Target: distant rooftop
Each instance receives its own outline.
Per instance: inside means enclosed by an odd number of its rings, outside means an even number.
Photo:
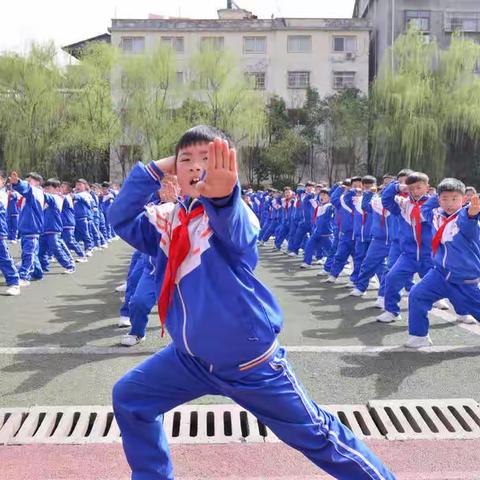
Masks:
[[[99,35],[68,45],[62,47],[62,50],[68,53],[74,57],[78,59],[80,58],[84,50],[89,44],[94,43],[106,43],[111,44],[111,36],[108,32],[103,34]]]
[[[338,19],[330,18],[284,18],[262,19],[252,18],[238,19],[161,19],[149,18],[151,19],[112,19],[112,25],[109,32],[142,31],[221,31],[225,32],[232,31],[257,31],[300,30],[370,30],[370,25],[367,20],[355,18],[342,18]]]

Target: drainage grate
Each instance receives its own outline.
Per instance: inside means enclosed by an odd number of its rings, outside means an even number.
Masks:
[[[405,440],[410,439],[461,439],[480,438],[480,405],[472,399],[455,399],[451,400],[408,400],[372,401],[367,405],[333,405],[324,407],[334,414],[361,439]],[[44,407],[0,409],[0,444],[76,444],[121,442],[120,433],[111,408],[100,406],[96,407]],[[278,442],[278,438],[249,412],[236,404],[223,405],[186,405],[175,408],[164,416],[164,427],[171,444],[216,443],[245,443]]]

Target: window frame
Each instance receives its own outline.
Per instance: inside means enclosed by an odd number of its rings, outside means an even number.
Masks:
[[[250,35],[248,36],[243,36],[243,54],[248,55],[257,55],[266,54],[267,52],[267,36],[254,36]],[[263,41],[263,50],[261,51],[247,51],[246,48],[246,41],[249,40],[258,40],[260,39],[264,40]]]
[[[123,53],[128,54],[141,54],[145,52],[145,36],[122,36],[120,42],[120,47]],[[140,40],[143,42],[143,46],[142,50],[135,50],[133,49],[135,42],[135,40]],[[126,40],[131,41],[132,43],[132,49],[128,50],[125,49],[124,45]]]
[[[310,87],[311,85],[311,71],[301,70],[293,70],[291,71],[287,71],[287,89],[291,89],[295,90],[302,89],[306,89]],[[307,80],[305,85],[297,85],[301,82],[295,82],[298,83],[294,85],[290,82],[291,76],[297,74],[295,75],[305,74]]]
[[[167,45],[171,47],[175,53],[185,53],[185,37],[183,36],[177,36],[173,35],[171,36],[161,36],[160,40],[160,44],[163,45],[167,46]],[[177,44],[177,43],[181,43],[181,48],[180,50],[176,48]],[[177,41],[181,40],[181,42]]]
[[[334,90],[344,90],[350,88],[355,88],[355,81],[357,72],[353,71],[333,71],[333,77],[332,86]],[[344,82],[347,75],[351,75],[352,76],[352,80],[351,85],[347,86],[346,87],[344,83],[341,87],[336,85],[336,80],[340,74],[341,75],[342,75],[343,82],[342,83]]]
[[[213,50],[223,50],[225,47],[225,37],[223,36],[202,36],[200,39],[200,48],[203,49],[207,47],[211,48]]]
[[[358,50],[358,37],[355,35],[335,35],[333,36],[332,45],[332,49],[334,53],[351,53],[356,54]],[[348,50],[344,47],[346,47],[346,39],[352,39],[354,43],[354,49],[352,50]],[[337,39],[343,39],[343,50],[336,50],[336,45],[335,44]]]
[[[428,28],[426,29],[417,27],[421,33],[422,32],[429,33],[431,30],[431,10],[417,10],[405,9],[405,28],[408,29],[409,25],[412,20],[422,20],[420,21],[427,20],[428,22]]]
[[[288,35],[287,38],[287,53],[312,53],[312,35]],[[304,38],[309,40],[309,49],[307,50],[292,50],[291,47],[291,43],[290,43],[293,38]]]

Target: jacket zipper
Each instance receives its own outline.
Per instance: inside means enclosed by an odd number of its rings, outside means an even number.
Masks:
[[[177,288],[182,306],[183,314],[183,319],[182,334],[185,347],[189,355],[194,356],[188,344],[187,339],[186,329],[187,325],[187,320],[186,309],[182,294],[179,286],[177,283]]]

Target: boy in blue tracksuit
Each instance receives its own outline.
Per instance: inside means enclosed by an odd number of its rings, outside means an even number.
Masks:
[[[75,221],[76,225],[75,230],[75,237],[78,242],[83,244],[86,257],[92,256],[92,251],[94,247],[94,243],[91,235],[90,226],[90,221],[93,221],[93,207],[94,209],[93,199],[88,192],[88,184],[86,180],[82,179],[77,179],[75,186],[75,193],[73,194]]]
[[[5,295],[15,296],[20,294],[19,279],[18,272],[12,257],[9,252],[7,240],[8,236],[7,213],[9,197],[5,188],[6,176],[3,171],[0,171],[0,270],[5,278],[7,287],[5,290]]]
[[[267,223],[264,230],[263,235],[259,237],[260,241],[264,244],[269,241],[269,240],[275,233],[280,224],[282,211],[281,197],[280,193],[276,192],[270,206],[271,212],[270,222]]]
[[[253,413],[279,437],[336,478],[345,480],[390,479],[395,478],[369,450],[336,418],[309,399],[296,377],[277,338],[283,322],[279,307],[271,292],[252,275],[258,258],[256,243],[259,227],[256,217],[240,198],[235,151],[217,136],[224,135],[211,127],[199,126],[186,132],[177,144],[176,155],[147,165],[136,164],[110,210],[110,218],[118,234],[133,246],[156,258],[157,281],[161,288],[159,307],[161,323],[165,323],[172,338],[171,344],[129,372],[113,388],[113,405],[127,459],[133,472],[132,478],[146,480],[173,480],[173,470],[162,422],[164,413],[178,405],[207,394],[224,394]],[[191,200],[186,204],[166,204],[143,210],[149,195],[158,188],[165,175],[176,173],[181,189]],[[200,180],[205,169],[206,177]]]
[[[22,197],[15,191],[10,188],[7,192],[8,195],[7,212],[8,240],[13,243],[17,243],[18,237],[18,224],[20,211],[19,208],[19,202]]]
[[[100,208],[103,214],[105,225],[105,229],[107,242],[108,240],[110,243],[115,236],[115,233],[108,218],[108,211],[115,198],[115,194],[111,191],[109,182],[103,182],[101,186],[102,190],[101,195],[99,198],[100,202]]]
[[[19,218],[19,232],[21,239],[22,257],[19,271],[20,281],[20,286],[28,286],[31,279],[39,280],[43,278],[43,271],[40,264],[38,256],[39,246],[39,237],[43,233],[44,225],[44,217],[45,199],[43,191],[40,186],[43,179],[38,173],[33,172],[28,174],[25,180],[21,180],[18,176],[16,172],[11,172],[10,181],[12,188],[24,197],[22,202],[21,211]]]
[[[74,262],[69,250],[62,245],[63,241],[61,237],[63,230],[62,213],[64,201],[64,197],[59,192],[62,183],[56,179],[50,179],[45,182],[44,187],[45,208],[44,211],[44,233],[40,236],[39,247],[39,257],[40,263],[44,272],[49,271],[49,255],[52,255],[65,270],[64,273],[70,274],[75,272]]]
[[[280,224],[277,228],[275,235],[275,245],[274,250],[280,251],[283,243],[287,238],[289,233],[292,220],[293,207],[295,200],[293,196],[293,190],[289,187],[284,187],[284,195],[281,201],[282,210],[281,211],[281,217]]]
[[[98,248],[106,249],[108,245],[101,231],[101,215],[99,205],[99,201],[97,193],[95,192],[95,188],[88,187],[88,193],[91,197],[93,201],[92,212],[92,217],[89,221],[89,227],[90,231],[94,244]]]
[[[434,266],[411,291],[409,297],[409,338],[405,346],[412,348],[422,348],[432,344],[428,332],[429,328],[428,313],[439,299],[448,298],[456,311],[465,313],[462,317],[473,317],[480,323],[480,230],[479,226],[480,202],[478,196],[472,197],[471,203],[464,207],[465,185],[457,179],[447,178],[440,183],[437,190],[438,194],[421,207],[422,216],[432,228],[432,249]]]
[[[310,234],[312,228],[313,210],[313,206],[311,202],[314,197],[315,184],[312,182],[307,182],[305,186],[305,192],[300,197],[300,209],[298,213],[300,216],[293,240],[289,246],[289,256],[294,257],[298,255],[300,248],[303,248]]]
[[[337,210],[340,217],[339,236],[339,241],[335,256],[326,283],[335,283],[347,263],[350,256],[354,254],[355,248],[355,244],[353,227],[354,211],[352,200],[358,190],[362,189],[362,184],[361,177],[353,177],[352,179],[344,182],[340,187],[335,189],[331,196],[331,202]]]
[[[301,207],[301,199],[304,194],[305,190],[305,186],[303,184],[299,184],[296,189],[294,197],[293,208],[291,215],[290,229],[288,235],[287,239],[288,243],[286,253],[292,253],[297,230],[300,223],[302,214]]]
[[[333,246],[333,226],[335,214],[335,209],[330,202],[329,193],[329,189],[321,189],[319,196],[318,203],[315,207],[313,217],[314,225],[312,233],[306,245],[304,255],[304,262],[300,268],[311,268],[313,256],[316,254],[317,258],[328,257],[324,268],[329,268],[334,259],[331,253]]]
[[[400,293],[408,281],[417,273],[423,278],[432,267],[431,249],[432,234],[430,226],[423,219],[421,215],[421,206],[428,201],[429,180],[427,175],[419,172],[415,172],[407,177],[405,183],[392,182],[382,191],[382,205],[398,218],[398,234],[401,253],[395,264],[385,277],[385,312],[376,318],[379,322],[390,323],[400,318]],[[401,196],[403,192],[409,192],[409,199]]]

